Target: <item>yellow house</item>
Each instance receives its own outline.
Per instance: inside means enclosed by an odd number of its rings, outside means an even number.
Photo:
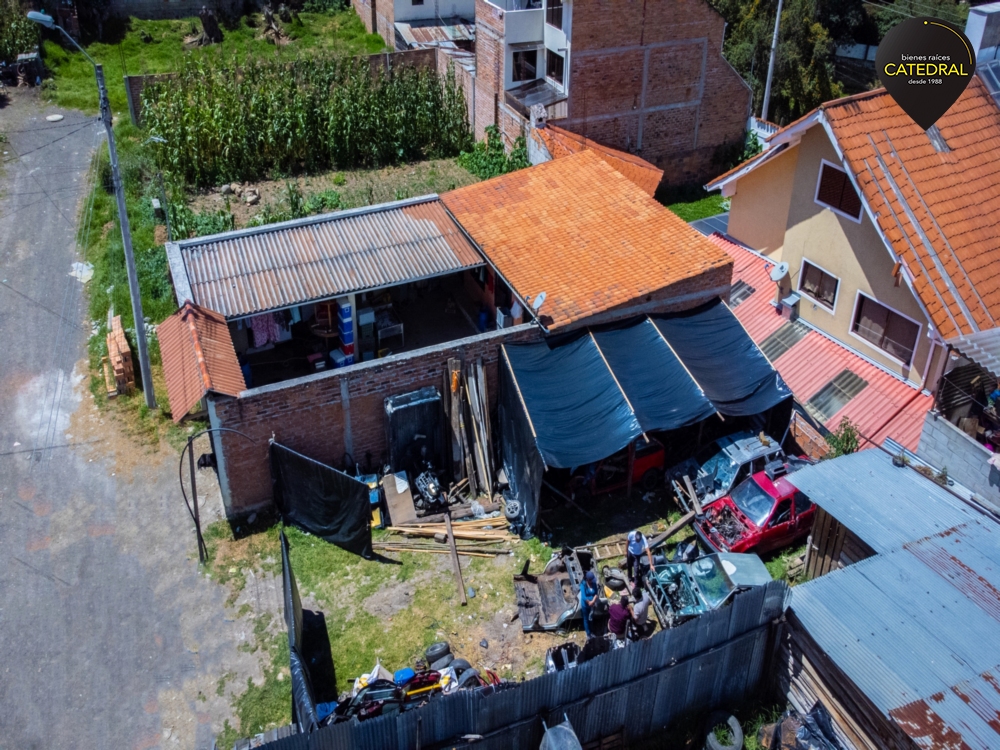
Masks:
[[[767,150],[707,184],[731,199],[728,235],[788,268],[776,285],[775,300],[785,311],[915,385],[934,390],[948,360],[950,343],[957,337],[997,327],[1000,315],[1000,111],[990,78],[974,77],[968,88],[937,124],[925,132],[905,114],[883,89],[829,102],[769,137]]]

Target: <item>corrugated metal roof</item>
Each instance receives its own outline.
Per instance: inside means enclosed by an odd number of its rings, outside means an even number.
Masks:
[[[424,197],[188,240],[168,245],[168,256],[179,305],[188,299],[231,319],[361,291],[442,275],[483,264],[484,260],[435,195]]]
[[[470,42],[475,40],[475,23],[458,17],[402,22],[395,23],[395,29],[397,36],[403,40],[408,47],[437,46],[458,41],[466,41]]]
[[[955,337],[946,342],[963,355],[988,370],[996,377],[1000,378],[1000,328],[993,328],[979,332]]]
[[[175,422],[179,422],[208,391],[236,397],[246,386],[225,317],[187,302],[183,307],[160,324],[157,331],[171,411]]]
[[[823,424],[828,430],[836,429],[845,416],[858,425],[860,432],[879,445],[888,436],[913,451],[917,448],[925,414],[933,405],[933,397],[913,385],[868,361],[840,343],[816,330],[810,330],[802,339],[774,359],[773,363],[800,403],[806,403],[843,370],[850,370],[869,384]],[[758,345],[787,323],[773,304],[774,283],[769,276],[773,263],[723,236],[713,235],[707,238],[729,253],[734,259],[733,281],[742,280],[754,287],[755,291],[733,311]]]
[[[818,645],[879,709],[892,718],[922,748],[994,748],[1000,746],[1000,641],[996,637],[1000,621],[1000,529],[990,519],[970,518],[950,529],[900,546],[792,589],[792,609]],[[939,507],[924,507],[922,498],[903,492],[892,497],[878,496],[879,505],[895,507],[894,521],[937,513]],[[908,469],[898,469],[883,461],[883,468],[865,477],[867,484],[880,491],[897,484]],[[897,538],[895,523],[882,528],[883,533]],[[829,461],[802,471],[843,462],[851,456]],[[840,490],[845,497],[857,490],[853,485]],[[877,456],[873,450],[855,456]]]
[[[940,486],[906,467],[893,467],[891,457],[879,450],[868,450],[805,467],[795,473],[794,484],[816,503],[855,533],[877,552],[885,553],[900,549],[905,544],[980,518],[979,514]]]

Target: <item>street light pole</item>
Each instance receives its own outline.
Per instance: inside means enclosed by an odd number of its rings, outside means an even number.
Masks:
[[[150,367],[144,318],[125,200],[124,187],[120,174],[119,165],[113,130],[112,114],[106,87],[102,65],[98,63],[61,27],[56,24],[53,18],[45,14],[33,11],[27,14],[28,19],[48,28],[59,30],[86,58],[94,67],[100,98],[101,119],[106,129],[110,161],[125,255],[132,310],[135,323],[136,339],[144,397],[147,408],[156,408],[156,404]]]
[[[761,114],[761,119],[767,121],[769,106],[771,92],[772,82],[778,43],[780,19],[782,10],[782,0],[778,0],[777,12],[773,35],[764,95]]]

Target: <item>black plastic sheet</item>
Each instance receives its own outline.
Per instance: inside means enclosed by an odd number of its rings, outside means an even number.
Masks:
[[[335,469],[305,456],[277,443],[271,442],[270,457],[274,500],[286,524],[294,525],[354,553],[367,557],[371,557],[371,511],[368,485]]]
[[[501,458],[511,491],[521,504],[523,524],[529,530],[533,529],[537,521],[540,495],[545,468],[530,427],[525,410],[521,402],[506,359],[502,356],[498,366],[499,376],[498,411],[500,433],[503,437],[501,444]]]
[[[302,652],[303,612],[295,578],[291,566],[287,539],[282,529],[280,536],[282,555],[283,602],[286,625],[288,632],[290,663],[290,676],[292,688],[292,704],[293,722],[297,724],[300,732],[309,732],[319,727],[316,706],[308,666],[300,656]]]
[[[727,416],[748,416],[762,413],[793,395],[791,391],[730,310],[720,299],[693,310],[669,315],[652,316],[652,320],[718,411]]]
[[[595,331],[593,335],[600,350],[629,400],[644,431],[667,431],[696,423],[713,415],[716,409],[700,387],[690,376],[678,357],[666,343],[652,321],[647,318],[641,323],[617,330]]]
[[[643,429],[590,336],[585,336],[551,350],[546,344],[509,345],[504,348],[514,373],[515,384],[524,399],[539,451],[548,467],[569,468],[599,460],[616,452],[642,433]]]

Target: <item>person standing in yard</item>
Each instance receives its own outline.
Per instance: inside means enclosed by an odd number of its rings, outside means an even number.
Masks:
[[[651,597],[647,590],[637,585],[633,590],[633,594],[634,602],[631,608],[636,635],[636,639],[641,639],[649,636],[655,631],[656,623],[649,620],[649,608],[651,604]]]
[[[641,558],[644,552],[649,560],[650,569],[653,570],[654,566],[652,553],[649,547],[648,541],[641,531],[637,529],[628,534],[627,553],[627,571],[630,581],[635,585],[642,586],[641,573],[642,568],[641,563]]]
[[[599,591],[596,576],[593,571],[588,571],[585,575],[584,580],[580,588],[580,598],[581,612],[583,619],[585,633],[588,639],[591,637],[591,620],[597,601]]]
[[[629,597],[626,595],[622,595],[619,601],[609,607],[609,613],[608,630],[615,635],[616,640],[622,641],[626,639],[626,635],[629,623],[633,621],[632,613],[629,603]]]

